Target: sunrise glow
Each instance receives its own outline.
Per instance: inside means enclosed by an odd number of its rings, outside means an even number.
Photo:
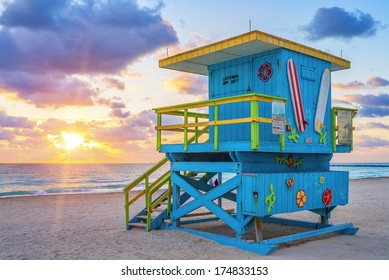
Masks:
[[[242,5],[238,2],[208,1],[206,7],[198,1],[188,1],[185,5],[166,1],[102,1],[65,1],[59,6],[56,1],[42,1],[41,5],[36,5],[35,1],[0,1],[0,104],[0,140],[1,162],[30,162],[49,163],[72,162],[104,162],[113,163],[158,161],[163,155],[156,150],[156,113],[151,109],[209,99],[208,77],[158,68],[160,59],[249,31],[247,24],[249,18],[252,31],[256,29],[351,60],[351,69],[332,73],[332,106],[356,108],[358,112],[355,120],[354,153],[333,156],[336,161],[359,162],[388,161],[389,147],[389,72],[385,63],[389,34],[389,28],[385,28],[388,2],[383,1],[378,5],[343,1],[336,6],[328,8],[326,1],[317,1],[305,9],[294,2],[284,1],[282,11],[271,2],[250,1],[250,5]],[[176,135],[167,134],[164,143],[176,141]],[[273,8],[277,10],[277,20],[274,20]],[[219,14],[221,5],[227,9]],[[246,77],[248,85],[253,77]],[[225,22],[229,22],[229,28],[225,28]]]
[[[61,134],[64,140],[64,145],[67,150],[71,150],[82,145],[84,141],[84,139],[81,135],[76,133],[72,133],[62,132]]]

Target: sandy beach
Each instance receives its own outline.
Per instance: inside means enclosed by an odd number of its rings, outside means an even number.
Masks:
[[[124,198],[123,193],[105,194],[60,195],[5,198],[0,199],[0,259],[5,260],[54,260],[153,260],[193,259],[202,260],[210,259],[217,260],[225,259],[252,260],[258,259],[277,260],[331,260],[335,259],[348,260],[389,260],[389,223],[386,223],[386,216],[389,211],[389,178],[350,180],[349,204],[343,207],[337,207],[332,213],[331,223],[343,223],[350,222],[361,229],[354,236],[331,234],[280,245],[279,249],[269,255],[264,256],[230,247],[178,231],[170,230],[159,230],[146,233],[141,229],[126,231],[123,206]],[[263,224],[265,238],[296,231],[296,228],[277,225]],[[207,227],[216,232],[229,230],[222,222],[210,222],[192,226],[195,228]],[[305,212],[289,214],[290,217],[315,221],[319,216]],[[142,208],[141,200],[134,208],[133,214]]]

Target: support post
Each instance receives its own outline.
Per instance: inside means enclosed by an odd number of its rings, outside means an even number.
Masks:
[[[219,142],[218,138],[219,134],[219,128],[217,124],[215,124],[214,127],[214,150],[218,150],[218,146]],[[214,121],[217,122],[218,120],[218,105],[215,105],[214,108]]]
[[[184,150],[187,151],[188,147],[188,126],[187,128],[188,120],[188,109],[185,109],[184,112]]]
[[[263,239],[263,237],[261,225],[260,217],[256,217],[258,216],[254,217],[255,234],[256,236],[256,243],[260,243]]]
[[[147,174],[145,177],[145,200],[147,220],[146,223],[146,229],[145,227],[146,232],[150,231],[151,229],[151,210],[150,212],[151,205],[151,201],[149,185],[149,177]]]
[[[253,119],[251,123],[251,149],[253,150],[257,150],[259,147],[259,124],[257,120],[253,120],[256,118],[258,118],[258,102],[257,100],[254,100],[250,101],[250,117]]]
[[[157,151],[161,151],[161,132],[163,132],[159,129],[157,129]],[[159,112],[157,115],[157,127],[160,127],[162,124],[162,116]]]
[[[129,194],[128,190],[125,190],[125,222],[126,228],[128,231],[129,227],[128,229],[129,215]]]
[[[167,199],[167,216],[170,217],[171,210],[172,196],[172,182],[173,181],[169,180],[168,185],[168,191],[170,192]]]
[[[195,130],[195,143],[198,143],[199,137],[199,129],[197,125],[198,124],[198,120],[199,118],[197,113],[195,116],[195,121],[196,125]]]
[[[179,209],[180,207],[180,188],[173,180],[173,198],[172,211],[173,213]],[[174,219],[171,215],[171,219],[173,227],[177,228],[180,227],[180,218]],[[173,174],[172,172],[171,174]]]

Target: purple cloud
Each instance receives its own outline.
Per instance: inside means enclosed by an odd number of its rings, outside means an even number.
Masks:
[[[380,77],[376,76],[377,77],[372,77],[368,78],[367,85],[374,87],[382,87],[389,86],[389,80],[384,79]]]
[[[374,19],[370,14],[357,10],[353,12],[349,12],[344,9],[337,7],[330,8],[321,8],[316,11],[314,17],[308,25],[302,28],[308,33],[307,39],[315,41],[330,37],[339,38],[368,37],[374,36],[379,26],[380,22]]]
[[[13,140],[14,137],[11,131],[6,129],[2,129],[0,126],[0,140],[10,141]]]
[[[114,88],[120,90],[124,90],[125,88],[125,84],[121,81],[117,79],[110,77],[104,77],[103,80],[104,84],[109,88]]]
[[[71,106],[75,105],[80,106],[90,106],[94,104],[94,99],[99,96],[99,92],[91,87],[88,83],[77,78],[58,74],[39,74],[24,72],[10,72],[0,71],[0,81],[8,91],[17,92],[18,97],[38,107],[52,107],[56,108],[66,106]]]
[[[389,116],[389,94],[380,94],[376,95],[370,94],[364,95],[344,95],[343,98],[359,106],[358,115],[368,117],[378,117]]]
[[[388,147],[389,145],[389,141],[384,139],[379,138],[365,135],[361,135],[357,144],[358,147],[370,147],[374,148],[381,147]]]
[[[96,130],[95,137],[98,141],[109,142],[122,142],[142,140],[147,140],[153,137],[154,135],[155,114],[150,110],[148,111],[143,111],[137,114],[133,115],[129,114],[128,118],[122,120],[120,124],[116,126],[106,127],[100,127]]]
[[[129,111],[124,111],[124,109],[127,109],[126,105],[120,100],[122,99],[118,97],[114,97],[110,99],[106,98],[101,98],[97,101],[98,103],[99,104],[105,106],[110,107],[112,110],[110,114],[111,116],[119,118],[126,118],[130,116],[131,115]]]
[[[17,92],[19,97],[39,106],[45,106],[47,100],[49,106],[72,105],[91,105],[93,93],[88,86],[76,79],[73,75],[113,74],[118,72],[140,57],[157,49],[177,42],[177,37],[173,28],[160,15],[161,5],[151,8],[140,8],[135,0],[100,0],[92,1],[84,0],[76,1],[60,0],[56,1],[48,0],[16,0],[4,4],[0,17],[0,84],[4,89]],[[109,80],[111,86],[122,88],[123,84],[116,80]],[[54,88],[63,88],[65,91],[51,90]],[[51,87],[50,83],[60,85]],[[60,96],[68,91],[67,96]]]
[[[384,124],[379,122],[369,122],[365,124],[367,125],[366,126],[370,128],[376,128],[389,129],[389,125]]]
[[[35,122],[32,121],[25,117],[16,117],[7,115],[5,111],[0,110],[0,127],[15,128],[29,128],[31,129],[35,127]]]

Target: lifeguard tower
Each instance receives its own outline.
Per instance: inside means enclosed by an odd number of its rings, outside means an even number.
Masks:
[[[257,30],[185,52],[160,60],[160,67],[208,76],[209,89],[208,100],[153,109],[157,115],[157,150],[167,156],[143,174],[125,189],[126,229],[142,226],[147,230],[166,228],[180,230],[216,241],[220,243],[263,254],[274,251],[278,244],[328,233],[354,234],[358,229],[349,223],[336,225],[329,222],[331,213],[337,206],[348,204],[348,172],[330,171],[330,163],[333,153],[347,153],[352,151],[353,118],[357,110],[331,107],[331,72],[350,68],[350,62],[327,53],[278,37]],[[262,222],[306,227],[311,230],[286,236],[264,239],[262,233]],[[188,225],[214,219],[222,221],[235,233],[232,237],[193,229]],[[310,210],[320,218],[312,222],[281,218],[274,215],[299,211]],[[130,205],[142,196],[146,197],[146,207],[139,213],[130,218]],[[129,191],[142,182],[146,189],[130,200]],[[170,169],[152,182],[151,177],[166,162]],[[255,233],[255,241],[245,241],[245,234],[252,229]],[[162,140],[173,135],[176,139],[174,143]],[[217,186],[209,184],[210,180],[219,182]],[[208,212],[199,212],[205,208]]]

